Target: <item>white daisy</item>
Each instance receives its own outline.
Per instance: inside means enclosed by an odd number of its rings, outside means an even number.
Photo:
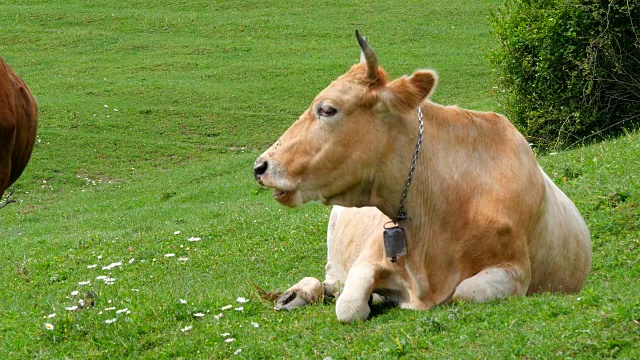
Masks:
[[[111,263],[110,265],[102,267],[102,270],[110,270],[116,267],[120,267],[122,266],[122,262],[114,262],[116,263]]]
[[[192,329],[192,326],[187,326],[184,328],[180,329],[183,333]]]
[[[46,330],[50,330],[48,331],[54,330],[54,325],[53,325],[49,323],[45,323],[44,325]]]

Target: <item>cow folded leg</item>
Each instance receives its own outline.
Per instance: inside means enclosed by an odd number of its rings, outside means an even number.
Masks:
[[[484,269],[474,276],[466,279],[457,286],[452,297],[452,301],[469,301],[481,303],[514,295],[525,295],[529,284],[530,276],[525,272],[513,266],[506,267],[492,267]]]
[[[323,285],[318,279],[311,277],[306,277],[290,288],[276,300],[275,310],[290,310],[320,301],[323,296]]]
[[[375,266],[370,264],[359,264],[352,267],[348,274],[343,290],[336,302],[336,313],[339,321],[343,323],[351,323],[355,321],[363,321],[367,319],[370,313],[369,301],[375,288],[375,281],[377,276],[377,270]]]

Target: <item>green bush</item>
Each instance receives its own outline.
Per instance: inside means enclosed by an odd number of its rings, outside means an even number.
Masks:
[[[492,15],[492,26],[500,44],[490,55],[499,79],[497,94],[504,111],[529,140],[540,148],[557,148],[568,147],[584,140],[617,135],[626,128],[640,126],[640,18],[640,5],[638,0],[528,0],[522,1],[506,0]]]

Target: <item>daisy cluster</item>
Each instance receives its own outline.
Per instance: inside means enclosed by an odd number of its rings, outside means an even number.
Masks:
[[[102,255],[94,255],[96,261],[86,265],[86,272],[92,275],[77,282],[77,287],[65,298],[69,301],[64,308],[64,312],[69,313],[83,311],[91,308],[97,310],[97,314],[103,317],[100,321],[109,326],[117,322],[125,320],[133,312],[127,307],[118,305],[112,299],[96,301],[95,294],[101,287],[114,285],[118,280],[118,273],[122,273],[128,267],[137,262],[142,263],[150,261],[146,259],[119,259],[115,261],[104,259]],[[189,313],[195,322],[212,316],[214,321],[221,322],[228,318],[231,319],[236,314],[244,313],[245,306],[250,300],[244,297],[236,297],[235,303],[223,306],[215,311],[209,310],[195,310]],[[220,341],[231,347],[237,347],[236,339],[230,330],[220,334]],[[182,265],[190,259],[186,257],[180,257],[173,253],[167,253],[157,257],[169,261],[176,261]],[[54,312],[45,316],[44,329],[50,331],[55,330],[55,319],[58,314]],[[180,248],[189,251],[190,247],[184,245],[201,241],[201,237],[190,237],[185,239],[187,244],[180,245]],[[179,329],[183,334],[187,335],[195,331],[196,323],[189,325]],[[249,326],[253,329],[257,329],[261,326],[256,322],[251,321]],[[179,304],[187,306],[189,301],[183,299],[178,299]],[[238,347],[234,351],[234,355],[241,353],[242,349]],[[177,236],[182,233],[176,230],[173,235]],[[129,289],[133,292],[139,293],[139,289]],[[150,262],[156,262],[157,258],[151,258]]]
[[[225,316],[225,311],[226,313],[235,312],[244,312],[244,306],[242,305],[250,301],[250,300],[243,297],[237,297],[236,300],[237,305],[225,305],[218,310],[223,311],[214,316],[213,314],[213,318],[218,321],[222,321]],[[220,334],[222,341],[228,344],[234,343],[237,339],[229,332],[225,332]],[[196,312],[192,314],[195,320],[204,318],[206,314],[202,312]],[[186,334],[193,329],[193,325],[189,325],[179,330]],[[250,322],[250,326],[256,329],[260,327],[258,323],[254,322]],[[183,299],[179,299],[179,303],[184,305],[188,304],[188,301]],[[234,351],[234,355],[236,355],[243,351],[240,347]],[[211,312],[208,310],[207,314]]]
[[[98,315],[106,315],[105,324],[112,324],[118,321],[118,317],[130,315],[132,311],[125,307],[119,308],[113,305],[113,301],[109,299],[103,308],[96,306],[94,289],[99,285],[110,286],[117,282],[117,277],[112,273],[123,271],[123,268],[132,264],[137,260],[131,257],[128,261],[122,260],[114,262],[108,262],[104,260],[102,255],[96,255],[96,262],[86,265],[87,272],[94,273],[81,281],[77,282],[77,288],[70,292],[70,295],[65,298],[68,300],[67,306],[63,306],[66,312],[74,312],[81,311],[91,308],[99,309]],[[51,331],[55,329],[55,325],[52,322],[58,313],[54,312],[43,317],[49,321],[44,324],[45,330]],[[202,239],[198,237],[191,237],[186,240],[189,242],[196,242]],[[180,263],[184,263],[188,261],[188,257],[180,257],[176,259]],[[176,254],[168,253],[163,256],[165,258],[173,258]],[[139,292],[139,289],[131,289],[132,292]],[[179,235],[181,231],[176,231],[173,235]],[[152,261],[157,261],[154,257]],[[181,244],[181,248],[185,247]],[[186,250],[191,249],[187,247]]]
[[[95,186],[103,184],[103,180],[101,179],[94,179],[84,176],[86,177],[80,176],[82,175],[77,175],[76,177],[84,181],[85,185],[90,186],[88,185]],[[113,184],[113,181],[111,180],[105,180],[104,183],[109,184]]]
[[[69,302],[64,308],[67,312],[75,312],[82,311],[95,307],[95,294],[94,290],[97,286],[96,282],[108,286],[115,284],[116,278],[111,276],[114,269],[122,269],[122,261],[118,261],[100,267],[97,263],[85,266],[91,272],[101,272],[101,275],[92,276],[85,280],[77,282],[77,290],[74,290],[66,297]],[[113,301],[109,299],[103,309],[99,310],[98,315],[106,315],[107,319],[103,320],[105,324],[112,324],[116,322],[119,316],[131,315],[131,311],[127,308],[118,308],[112,305]],[[45,329],[50,331],[56,329],[53,323],[44,323]],[[54,319],[58,314],[54,312],[44,317],[47,319]],[[102,254],[95,257],[99,261],[103,260]],[[134,292],[138,292],[138,289],[130,289]]]

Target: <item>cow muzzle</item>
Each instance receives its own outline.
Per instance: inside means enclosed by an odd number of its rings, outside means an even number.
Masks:
[[[261,156],[255,162],[253,168],[254,179],[261,185],[270,188],[274,189],[273,197],[281,204],[286,206],[295,207],[299,205],[303,202],[301,195],[297,190],[296,183],[289,178],[277,161],[270,161]]]

